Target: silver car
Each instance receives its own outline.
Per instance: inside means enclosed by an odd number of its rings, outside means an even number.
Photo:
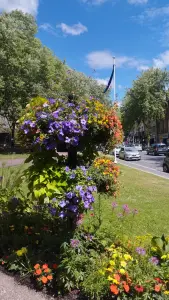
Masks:
[[[141,156],[138,150],[133,147],[122,147],[119,153],[119,158],[126,160],[141,160]]]

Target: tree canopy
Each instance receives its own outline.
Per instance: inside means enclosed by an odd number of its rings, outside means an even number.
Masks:
[[[168,93],[169,73],[165,70],[151,68],[140,75],[133,83],[132,88],[128,89],[126,93],[121,111],[122,111],[122,118],[123,126],[125,131],[131,130],[133,126],[137,123],[138,124],[143,123],[148,132],[152,121],[157,121],[164,118],[168,99],[167,97]]]

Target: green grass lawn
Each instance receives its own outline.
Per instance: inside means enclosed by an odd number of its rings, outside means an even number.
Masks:
[[[122,166],[120,166],[121,171],[120,180],[120,195],[116,199],[112,198],[107,198],[102,197],[101,200],[102,223],[101,230],[108,231],[113,234],[115,228],[127,235],[143,235],[147,233],[155,235],[160,235],[164,234],[169,235],[169,180],[168,180],[149,174],[133,169]],[[138,214],[134,217],[130,215],[124,219],[122,218],[117,218],[117,215],[121,212],[123,204],[128,204],[129,207],[133,209],[135,208],[138,210]],[[110,204],[114,201],[118,203],[118,207],[113,211]],[[98,212],[98,207],[100,206],[96,202],[96,215]]]

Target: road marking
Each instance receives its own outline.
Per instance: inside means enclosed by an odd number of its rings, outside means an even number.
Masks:
[[[131,168],[135,169],[136,170],[144,172],[155,176],[161,177],[161,178],[169,180],[169,177],[165,177],[167,176],[167,174],[165,175],[159,174],[157,173],[157,174],[150,171],[139,169],[138,168],[131,165],[129,165],[126,163],[118,160],[118,163],[128,167]],[[161,172],[154,169],[153,170],[157,171],[155,172]]]

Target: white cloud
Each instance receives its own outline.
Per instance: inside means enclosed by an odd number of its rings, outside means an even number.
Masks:
[[[70,26],[64,23],[62,23],[58,25],[57,24],[57,28],[59,28],[63,31],[62,32],[68,35],[72,35],[74,36],[81,35],[83,33],[88,31],[87,27],[83,25],[79,22],[78,24],[73,24],[75,25]]]
[[[152,20],[156,18],[167,16],[169,15],[169,5],[160,7],[156,8],[158,7],[153,7],[144,11],[144,12],[139,15],[133,17],[134,20],[137,21],[141,22],[142,23],[146,20]]]
[[[53,27],[53,26],[48,23],[43,23],[45,24],[41,24],[39,27],[39,29],[41,29],[51,34],[56,35],[57,35],[56,29],[54,28]]]
[[[145,65],[140,65],[139,67],[138,65],[138,70],[141,71],[145,71],[149,69],[149,66]]]
[[[96,51],[88,54],[86,58],[87,58],[87,62],[90,67],[94,69],[108,69],[112,67],[113,65],[113,57],[114,55],[109,51]],[[118,68],[122,67],[135,68],[140,71],[141,70],[146,69],[149,67],[146,65],[148,62],[144,60],[140,60],[133,57],[123,56],[116,56],[116,65]]]
[[[102,85],[107,86],[108,82],[109,82],[109,78],[101,79],[103,78],[97,78],[95,79],[99,85]],[[112,82],[110,87],[113,88],[113,82]]]
[[[81,0],[83,4],[84,3],[94,5],[100,5],[110,0]]]
[[[160,54],[157,58],[153,59],[153,66],[156,68],[167,68],[165,67],[169,66],[169,50],[165,51],[165,52]]]
[[[0,0],[0,11],[10,12],[17,9],[23,11],[25,13],[29,13],[34,15],[38,14],[37,13],[39,2],[39,0]]]
[[[148,0],[128,0],[128,3],[131,4],[144,4],[148,3]]]

